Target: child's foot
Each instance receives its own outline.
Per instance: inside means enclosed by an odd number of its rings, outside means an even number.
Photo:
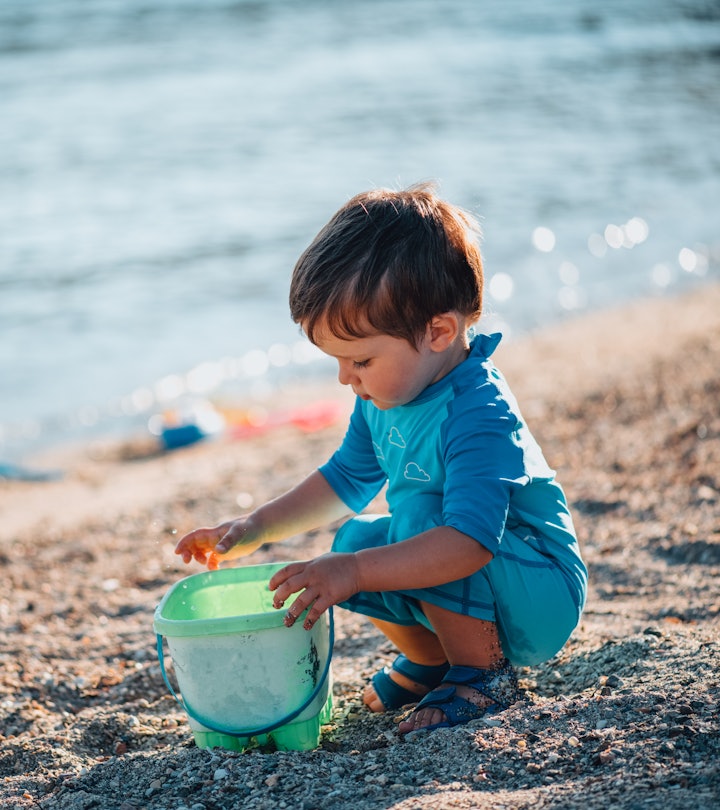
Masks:
[[[397,709],[405,705],[415,703],[441,683],[450,668],[447,663],[435,666],[416,664],[401,654],[396,659],[391,667],[386,667],[375,675],[365,689],[363,695],[363,702],[371,712],[380,712]]]
[[[514,670],[508,661],[504,659],[497,667],[486,669],[462,666],[452,666],[441,685],[427,694],[408,718],[399,724],[399,733],[405,734],[422,729],[431,730],[436,728],[460,725],[504,709],[516,702],[521,698]]]

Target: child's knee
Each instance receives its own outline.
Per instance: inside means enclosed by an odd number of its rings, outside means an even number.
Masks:
[[[354,553],[363,549],[387,545],[390,516],[384,515],[362,515],[349,520],[340,527],[335,535],[332,546],[332,551],[342,553]]]

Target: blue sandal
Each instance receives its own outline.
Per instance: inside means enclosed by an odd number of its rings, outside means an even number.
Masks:
[[[424,708],[438,708],[444,713],[447,719],[439,723],[423,727],[413,731],[425,731],[461,725],[507,708],[522,698],[518,685],[516,674],[509,661],[505,659],[499,668],[486,669],[463,666],[451,666],[440,687],[430,692],[415,707],[414,712]],[[491,705],[482,707],[457,694],[456,686],[462,685],[474,689],[492,701]]]
[[[405,705],[417,703],[422,696],[398,684],[391,678],[389,672],[393,670],[421,685],[433,689],[441,684],[450,667],[448,663],[435,666],[417,664],[410,661],[405,655],[401,654],[395,659],[391,667],[386,667],[374,675],[371,680],[374,689],[386,711],[398,709]]]

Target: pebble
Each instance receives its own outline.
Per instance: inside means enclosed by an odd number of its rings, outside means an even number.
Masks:
[[[672,726],[668,731],[668,736],[672,738],[673,737],[678,737],[687,734],[692,735],[692,729],[686,726]]]
[[[220,781],[224,779],[229,775],[229,771],[224,768],[219,768],[215,770],[213,777],[214,781]]]

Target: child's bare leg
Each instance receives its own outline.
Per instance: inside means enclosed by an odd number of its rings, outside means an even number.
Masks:
[[[459,665],[486,669],[495,667],[505,660],[495,623],[454,613],[429,603],[422,603],[423,610],[437,632],[437,637],[443,648],[451,665]],[[414,730],[445,721],[445,714],[438,708],[431,707],[418,709],[399,725],[399,731],[404,734]],[[456,686],[457,694],[481,707],[491,704],[488,699],[476,690],[466,686]]]
[[[411,661],[418,664],[433,666],[444,664],[448,660],[444,650],[437,636],[432,631],[421,625],[406,626],[371,618],[372,623]],[[399,685],[422,697],[429,691],[429,687],[422,685],[400,673],[391,669],[388,674],[391,679]],[[363,701],[370,710],[376,712],[381,712],[385,709],[371,682],[365,688],[363,694]]]

